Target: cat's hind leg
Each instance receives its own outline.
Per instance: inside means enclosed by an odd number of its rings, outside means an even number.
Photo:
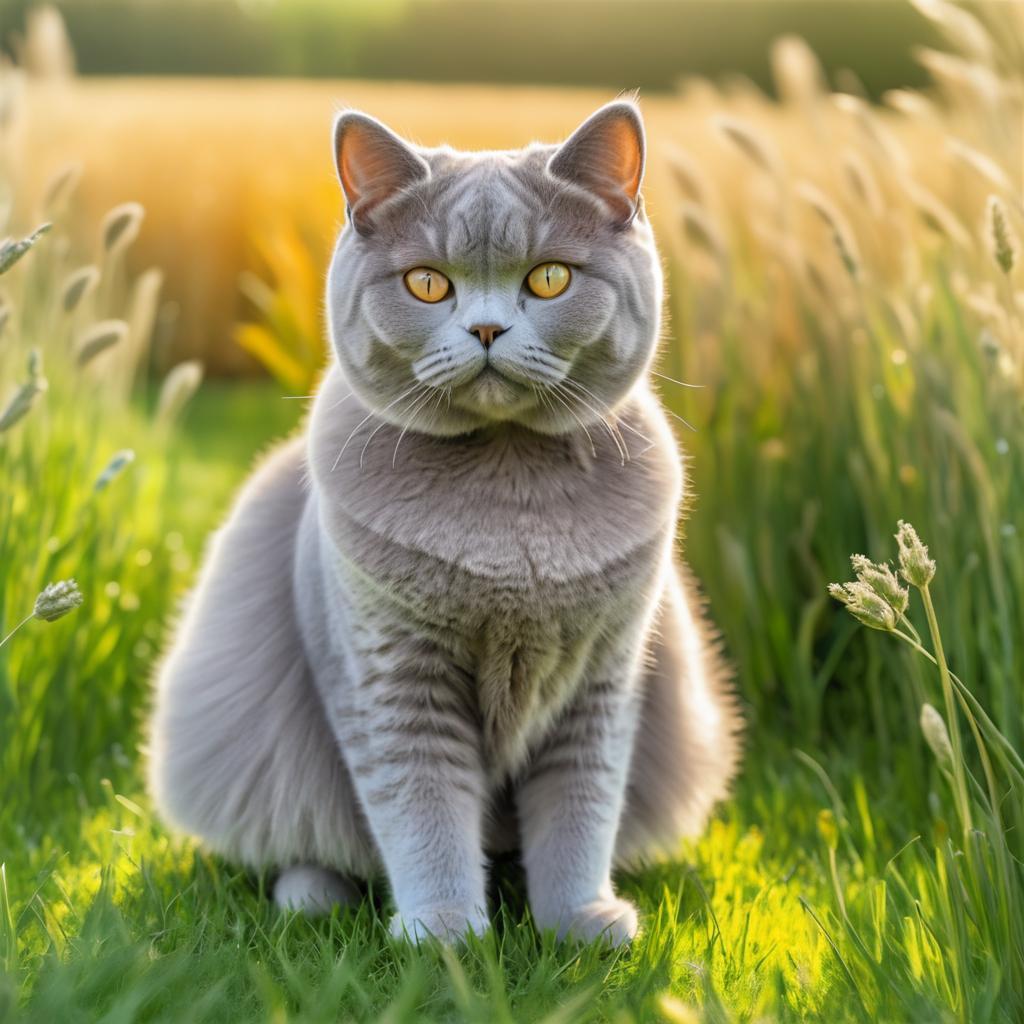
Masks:
[[[726,796],[739,764],[741,721],[726,670],[698,608],[696,591],[685,575],[672,570],[656,623],[649,664],[643,683],[640,719],[634,742],[626,800],[616,844],[616,864],[628,865],[660,853],[675,854],[681,838],[701,833],[715,804]]]
[[[301,911],[310,916],[328,914],[334,906],[356,906],[363,899],[359,889],[349,880],[337,872],[315,865],[293,865],[280,872],[273,886],[273,899],[281,908]]]
[[[208,849],[251,868],[277,870],[305,864],[365,878],[377,859],[349,777],[308,669],[294,611],[293,574],[295,539],[306,496],[301,443],[291,442],[266,459],[245,487],[224,527],[216,534],[171,649],[158,674],[149,738],[149,786],[158,811],[169,824],[198,837]],[[334,893],[338,885],[285,873],[281,891],[290,898],[298,892],[300,879],[306,878],[306,903],[312,903],[315,888]]]

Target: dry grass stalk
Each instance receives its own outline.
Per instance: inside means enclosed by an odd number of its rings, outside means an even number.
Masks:
[[[856,239],[847,219],[821,190],[809,182],[799,182],[795,190],[796,194],[811,207],[831,232],[836,249],[849,275],[856,279],[861,275],[862,263]]]

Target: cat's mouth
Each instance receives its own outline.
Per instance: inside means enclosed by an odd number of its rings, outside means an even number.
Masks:
[[[533,404],[533,395],[529,387],[504,375],[491,364],[486,364],[475,377],[455,390],[452,395],[453,403],[467,411],[490,418],[506,419]]]

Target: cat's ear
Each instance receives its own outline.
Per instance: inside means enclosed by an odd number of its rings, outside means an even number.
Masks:
[[[397,135],[376,119],[357,111],[345,111],[337,117],[334,127],[334,147],[336,168],[346,199],[350,221],[358,232],[365,235],[373,234],[373,214],[380,205],[408,188],[429,178],[430,171],[428,163]]]
[[[618,224],[625,227],[633,220],[639,205],[639,195],[645,163],[645,137],[642,119],[638,107],[628,100],[617,100],[602,107],[587,119],[560,147],[550,159],[547,170],[555,176],[585,188],[606,203]]]

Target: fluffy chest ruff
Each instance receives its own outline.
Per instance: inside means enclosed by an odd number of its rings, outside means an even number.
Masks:
[[[400,428],[368,423],[363,432],[380,428],[369,444],[357,433],[339,459],[338,454],[365,413],[332,408],[344,392],[338,376],[325,382],[310,427],[310,464],[322,536],[336,580],[335,599],[362,609],[387,605],[450,656],[472,683],[488,763],[496,778],[513,771],[582,682],[600,653],[602,638],[658,594],[674,523],[682,477],[667,428],[640,406],[629,411],[636,428],[660,442],[641,456],[648,443],[635,437],[625,464],[612,440],[593,431],[596,454],[575,439],[546,437],[518,429],[447,440],[407,433],[397,459],[392,459]]]

